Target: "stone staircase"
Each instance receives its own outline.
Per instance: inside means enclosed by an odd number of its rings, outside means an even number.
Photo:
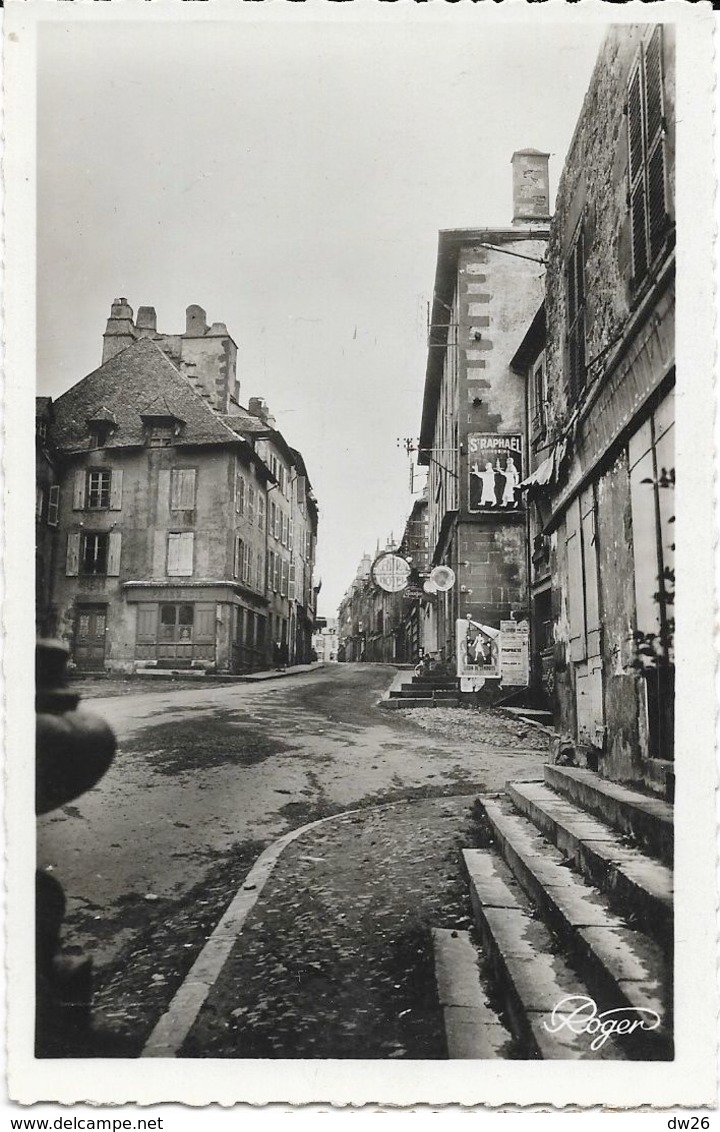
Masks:
[[[390,708],[442,707],[457,706],[459,702],[459,683],[456,678],[427,675],[419,676],[413,675],[410,682],[390,691],[388,700],[385,701],[383,706]]]
[[[475,923],[474,936],[461,932],[433,933],[438,987],[450,1057],[479,1057],[672,1060],[673,818],[670,804],[608,781],[585,769],[545,766],[543,781],[510,782],[504,796],[480,797],[477,803],[480,847],[462,850]],[[606,1012],[619,1028],[604,1041],[597,1016]],[[588,1032],[579,1013],[570,1024],[568,1014],[581,1007]],[[570,995],[574,1000],[555,1010]]]

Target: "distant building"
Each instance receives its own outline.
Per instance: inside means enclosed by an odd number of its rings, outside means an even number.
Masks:
[[[519,485],[527,471],[525,382],[510,365],[543,295],[544,259],[548,235],[547,156],[528,149],[513,155],[514,205],[513,227],[441,230],[433,291],[418,462],[428,468],[428,529],[430,566],[447,565],[455,572],[455,586],[436,597],[426,631],[442,661],[455,661],[457,619],[466,617],[497,628],[502,620],[527,616],[529,604],[525,507]]]
[[[318,618],[315,631],[312,640],[312,646],[318,661],[328,663],[336,662],[338,658],[338,623],[336,618]]]
[[[154,308],[139,308],[137,323],[125,298],[114,301],[104,339],[103,364],[54,402],[50,438],[62,466],[57,502],[60,548],[53,570],[58,635],[69,643],[77,668],[132,671],[140,667],[191,667],[234,672],[269,666],[275,640],[281,640],[289,662],[309,659],[311,630],[315,612],[312,581],[317,530],[317,508],[301,455],[289,448],[263,403],[254,398],[248,410],[239,405],[235,344],[222,323],[208,327],[201,307],[189,307],[184,335],[158,334]]]

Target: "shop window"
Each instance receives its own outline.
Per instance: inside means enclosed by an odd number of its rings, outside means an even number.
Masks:
[[[194,620],[194,606],[190,604],[160,604],[160,628],[159,637],[161,642],[166,641],[191,643],[193,638]]]

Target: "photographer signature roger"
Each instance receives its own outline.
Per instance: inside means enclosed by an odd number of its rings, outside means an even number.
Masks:
[[[555,1005],[548,1021],[542,1023],[549,1033],[558,1033],[566,1029],[577,1035],[591,1035],[590,1048],[594,1051],[600,1049],[611,1036],[625,1036],[638,1031],[651,1031],[659,1028],[661,1021],[659,1014],[650,1008],[638,1007],[621,1007],[600,1012],[594,1000],[588,996],[578,995],[568,995]]]

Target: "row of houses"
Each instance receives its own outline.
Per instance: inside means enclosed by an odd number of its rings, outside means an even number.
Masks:
[[[221,672],[244,672],[281,663],[309,662],[318,596],[314,576],[319,509],[302,455],[288,444],[263,399],[253,398],[242,407],[236,370],[237,346],[222,322],[209,325],[202,307],[188,306],[185,332],[173,336],[159,332],[154,307],[140,307],[136,316],[124,297],[113,302],[103,340],[102,365],[55,400],[38,397],[36,423],[37,482],[36,513],[37,632],[66,641],[77,669],[132,671],[142,668],[198,668]]]
[[[400,620],[393,622],[394,647],[375,643],[373,659],[410,659],[427,650],[451,667],[458,666],[456,624],[464,618],[496,630],[512,621],[530,623],[530,700],[553,711],[557,727],[589,763],[614,779],[661,785],[670,777],[673,753],[673,691],[674,283],[675,265],[674,180],[675,131],[674,30],[669,24],[612,27],[604,39],[559,182],[554,211],[550,216],[548,155],[529,149],[513,154],[513,224],[439,232],[417,463],[427,469],[427,568],[448,565],[456,576],[452,589],[415,598],[415,620],[422,629],[407,658],[397,644]],[[341,636],[358,652],[352,586],[340,615]],[[369,564],[353,585],[357,593],[373,584]]]

